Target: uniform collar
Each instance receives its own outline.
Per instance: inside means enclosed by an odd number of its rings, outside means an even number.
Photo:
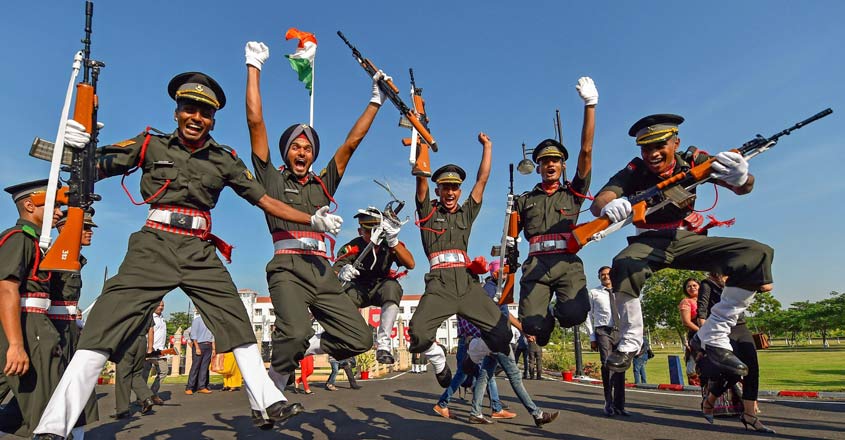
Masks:
[[[24,227],[28,227],[28,229],[30,229],[35,232],[37,238],[38,231],[40,231],[40,226],[38,226],[31,222],[31,221],[20,218],[16,221],[16,226],[20,226],[22,230]]]

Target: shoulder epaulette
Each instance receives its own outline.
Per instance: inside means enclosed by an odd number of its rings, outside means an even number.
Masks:
[[[216,144],[218,147],[231,154],[233,158],[237,158],[238,157],[236,151],[231,147],[227,145],[221,144]]]
[[[636,157],[629,162],[626,167],[629,171],[634,171],[641,167],[641,166],[643,162],[641,158]]]
[[[37,238],[39,237],[37,232],[36,231],[32,226],[28,225],[22,225],[21,230],[27,235],[33,238]]]
[[[163,137],[168,136],[172,133],[166,133],[157,129],[153,127],[148,127],[145,131],[140,134],[139,136],[144,136],[142,135],[150,134]]]

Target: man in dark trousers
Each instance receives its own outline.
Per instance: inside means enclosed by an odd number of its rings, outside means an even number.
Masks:
[[[529,379],[536,380],[542,380],[542,362],[543,348],[537,342],[537,337],[529,335],[528,340],[528,371]]]
[[[399,312],[399,306],[403,291],[392,270],[394,262],[399,266],[412,270],[415,266],[414,258],[398,237],[401,224],[397,219],[392,218],[371,207],[360,211],[354,216],[359,222],[358,236],[340,249],[334,267],[341,282],[346,283],[346,292],[358,308],[376,306],[381,308],[379,325],[376,336],[377,345],[376,360],[383,364],[393,364],[394,360],[390,335]],[[370,253],[362,257],[360,270],[355,268],[354,263],[372,240],[377,243]]]
[[[613,294],[610,276],[611,267],[604,266],[599,269],[598,274],[601,286],[589,290],[591,309],[585,324],[588,330],[591,350],[598,351],[600,355],[602,383],[605,401],[604,413],[608,416],[619,415],[629,415],[625,408],[625,378],[624,373],[611,373],[605,364],[607,357],[611,354],[619,340],[619,332],[613,315]]]
[[[118,360],[116,367],[115,380],[115,414],[110,418],[119,419],[129,417],[130,413],[129,408],[131,397],[133,391],[141,405],[140,414],[146,414],[150,412],[154,404],[152,398],[154,394],[147,385],[146,377],[142,377],[147,345],[147,332],[141,332],[133,341],[128,350],[126,350]]]
[[[171,134],[150,129],[133,138],[99,149],[98,166],[101,177],[121,175],[137,167],[143,171],[140,182],[143,202],[151,204],[145,225],[130,237],[127,253],[116,276],[108,280],[89,316],[76,353],[57,388],[35,432],[61,438],[68,435],[93,389],[104,362],[126,350],[139,331],[144,331],[156,306],[168,292],[179,287],[190,297],[215,335],[218,349],[233,352],[243,376],[254,423],[265,430],[303,410],[299,403],[286,405],[286,398],[275,386],[263,366],[250,320],[230,275],[216,253],[216,248],[228,256],[232,248],[211,232],[211,212],[225,186],[230,187],[241,197],[272,215],[311,222],[289,206],[269,196],[234,151],[211,137],[217,111],[225,107],[226,99],[221,86],[209,76],[198,72],[188,72],[175,76],[168,85],[167,92],[176,103],[174,115],[177,127]],[[70,120],[66,129],[68,144],[78,147],[87,143],[85,128]]]
[[[691,342],[694,348],[704,348],[713,363],[727,372],[741,376],[747,374],[749,368],[733,354],[728,336],[737,319],[753,301],[755,291],[768,291],[772,289],[772,263],[774,251],[771,247],[749,239],[706,236],[702,215],[694,210],[694,200],[681,208],[671,203],[645,217],[645,223],[637,226],[636,235],[628,238],[629,245],[614,258],[611,275],[621,340],[616,349],[607,359],[606,364],[611,371],[622,372],[628,369],[634,356],[640,351],[643,338],[643,319],[639,296],[641,288],[654,271],[666,268],[711,271],[729,275],[729,284],[724,290],[723,299]],[[595,216],[605,216],[613,223],[625,220],[632,214],[632,206],[626,197],[648,189],[681,172],[702,164],[713,156],[712,174],[715,184],[728,188],[738,195],[750,193],[754,188],[755,177],[748,173],[748,163],[738,152],[726,151],[712,156],[694,147],[680,154],[679,125],[684,121],[683,117],[671,114],[657,114],[643,117],[630,128],[629,135],[635,138],[641,154],[613,176],[597,194],[590,209]]]
[[[413,353],[425,353],[434,367],[438,384],[444,388],[449,386],[452,376],[442,348],[434,343],[437,329],[445,319],[456,313],[477,327],[481,332],[481,337],[492,351],[509,353],[512,335],[508,319],[503,315],[478,282],[478,276],[487,270],[486,266],[472,265],[467,250],[472,225],[481,208],[483,193],[489,177],[492,159],[492,142],[485,133],[479,133],[478,140],[482,147],[482,155],[475,182],[467,199],[460,205],[461,185],[467,174],[461,167],[451,164],[441,167],[432,174],[431,178],[436,184],[436,200],[430,200],[429,185],[425,177],[417,175],[415,200],[423,247],[431,267],[430,271],[425,277],[426,283],[425,292],[409,324],[409,333],[411,340],[409,351]]]
[[[201,316],[197,313],[192,322],[191,329],[191,341],[192,365],[189,373],[189,377],[184,394],[191,395],[195,393],[206,394],[213,393],[209,388],[209,368],[212,358],[216,353],[216,349],[215,340],[213,335],[205,324]]]
[[[345,359],[364,352],[372,347],[372,332],[350,297],[342,294],[343,290],[326,252],[326,232],[337,234],[342,219],[329,213],[330,205],[336,204],[334,197],[350,160],[367,133],[385,98],[375,83],[383,74],[376,75],[371,99],[342,143],[319,174],[309,171],[320,152],[320,140],[314,128],[306,124],[296,124],[289,127],[281,134],[278,144],[284,166],[277,169],[271,158],[259,84],[262,65],[269,57],[269,48],[261,42],[248,42],[245,49],[247,69],[246,112],[252,150],[252,160],[257,179],[270,195],[286,202],[304,219],[313,219],[310,223],[265,216],[273,240],[274,254],[266,268],[269,291],[276,315],[271,371],[277,384],[285,384],[301,359],[310,354],[326,353],[337,359]],[[320,336],[315,335],[308,310],[325,330]]]
[[[0,234],[0,338],[0,379],[11,391],[13,399],[0,414],[0,431],[24,437],[29,437],[43,412],[52,391],[59,379],[61,360],[60,336],[46,314],[50,304],[49,291],[50,274],[38,270],[42,255],[37,241],[43,220],[55,224],[61,215],[58,207],[52,212],[45,212],[44,203],[47,187],[47,179],[10,186],[5,189],[12,197],[20,216],[15,225]]]

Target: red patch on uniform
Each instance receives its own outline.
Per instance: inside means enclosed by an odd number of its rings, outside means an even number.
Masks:
[[[625,167],[631,171],[635,171],[636,169],[636,164],[632,161]]]

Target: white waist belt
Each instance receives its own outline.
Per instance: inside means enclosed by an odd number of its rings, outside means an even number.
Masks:
[[[545,252],[555,250],[562,250],[567,248],[567,240],[546,240],[533,243],[529,244],[529,253],[540,252]]]
[[[430,260],[430,265],[433,266],[440,264],[447,263],[466,263],[466,260],[463,254],[455,253],[445,253],[434,256]]]
[[[208,225],[206,219],[200,216],[194,216],[161,209],[150,209],[148,213],[147,219],[154,222],[185,229],[202,230],[207,229]]]
[[[20,304],[21,308],[27,307],[28,308],[33,308],[42,309],[46,312],[50,308],[51,300],[48,298],[20,298]]]
[[[78,310],[77,306],[67,305],[50,305],[47,311],[47,314],[52,315],[65,315],[76,316]]]
[[[326,252],[327,248],[324,242],[318,239],[306,237],[296,238],[278,240],[274,242],[274,247],[276,251],[295,249],[304,250]]]

